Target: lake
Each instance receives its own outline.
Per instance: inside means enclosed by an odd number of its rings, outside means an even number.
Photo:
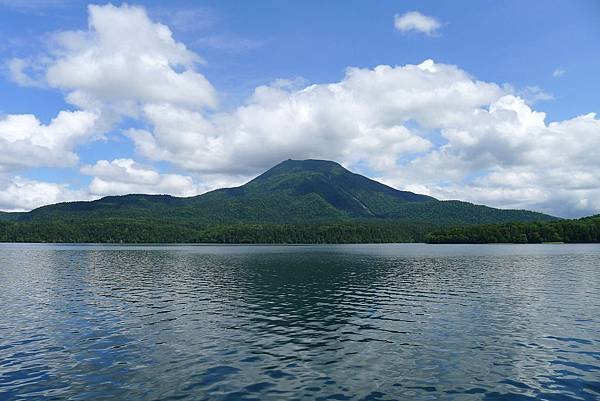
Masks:
[[[427,245],[423,244],[310,246],[117,246],[0,244],[0,400],[95,400],[393,400],[597,400],[600,396],[600,245]]]

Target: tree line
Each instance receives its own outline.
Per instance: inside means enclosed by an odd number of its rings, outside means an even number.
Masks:
[[[433,227],[426,224],[400,221],[356,221],[295,224],[255,224],[245,223],[218,225],[199,225],[178,220],[171,221],[144,219],[107,218],[86,220],[78,219],[54,219],[50,221],[10,221],[0,222],[0,242],[92,243],[211,243],[234,244],[304,244],[327,243],[373,243],[422,242],[426,233]]]
[[[563,220],[547,222],[519,223],[512,223],[456,227],[436,230],[426,235],[425,240],[429,243],[471,243],[475,244],[488,243],[536,243],[553,242],[576,243],[595,243],[600,242],[600,215],[574,220]]]
[[[536,222],[477,225],[443,228],[430,223],[396,220],[355,220],[298,224],[244,223],[207,225],[183,220],[169,220],[130,218],[61,219],[37,221],[0,221],[0,242],[92,243],[202,243],[247,244],[388,243],[415,242],[442,243],[541,243],[546,242],[589,243],[600,242],[600,215],[582,219]]]

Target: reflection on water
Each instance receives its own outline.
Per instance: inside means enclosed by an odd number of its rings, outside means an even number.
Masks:
[[[560,400],[596,400],[600,395],[600,249],[597,245],[509,246],[434,246],[408,245],[269,247],[157,247],[0,245],[0,399],[157,400],[329,399]]]

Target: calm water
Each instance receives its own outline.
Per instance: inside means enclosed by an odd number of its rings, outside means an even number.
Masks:
[[[174,246],[159,247],[0,245],[0,399],[141,400],[280,400],[284,399],[379,400],[597,400],[600,396],[600,245],[535,245],[451,246],[417,245],[315,246],[276,247]]]

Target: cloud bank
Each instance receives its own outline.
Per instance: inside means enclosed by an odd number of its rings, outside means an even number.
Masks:
[[[89,186],[89,193],[96,196],[135,194],[169,194],[177,196],[192,196],[197,194],[198,190],[191,177],[175,174],[162,174],[150,167],[142,165],[131,159],[116,159],[111,161],[99,160],[93,165],[84,165],[81,169],[81,173],[94,177]]]

